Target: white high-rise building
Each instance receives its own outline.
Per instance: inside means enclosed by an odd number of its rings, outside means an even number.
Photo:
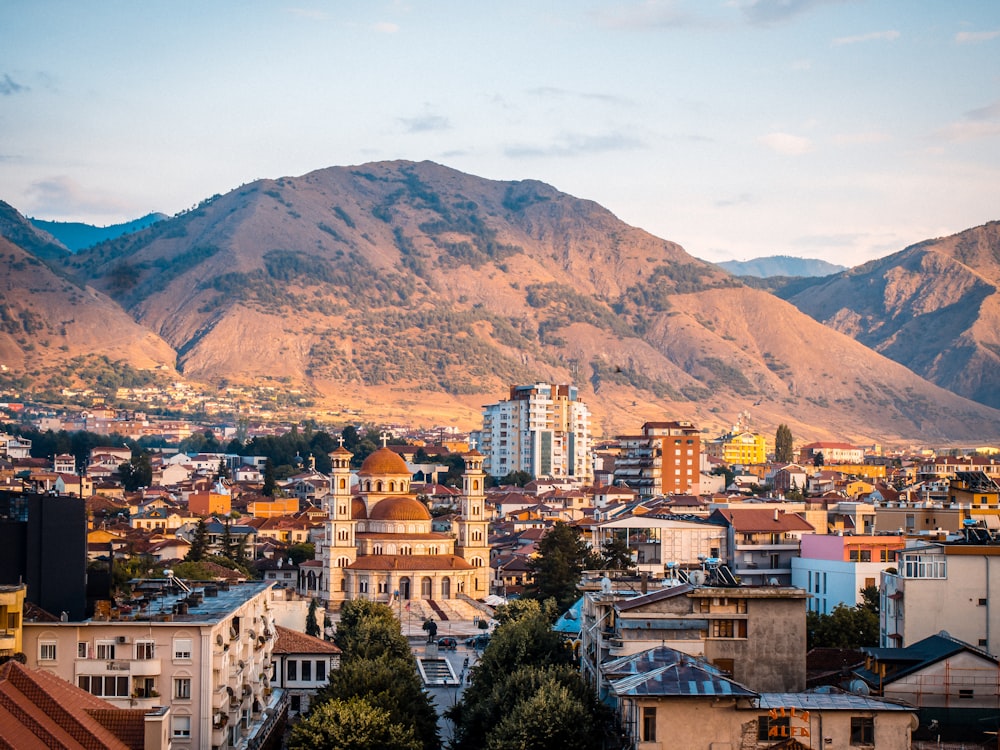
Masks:
[[[537,383],[532,385],[510,386],[510,399],[484,407],[479,449],[485,456],[484,471],[495,477],[501,477],[515,471],[524,471],[535,477],[541,476],[575,478],[585,481],[593,479],[590,453],[591,437],[590,412],[586,404],[579,400],[577,388],[573,385]]]

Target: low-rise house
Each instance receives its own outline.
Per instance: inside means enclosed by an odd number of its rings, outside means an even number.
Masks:
[[[662,577],[666,563],[675,563],[687,568],[698,568],[704,558],[728,558],[728,534],[727,525],[719,519],[712,521],[694,516],[664,515],[648,513],[640,515],[630,515],[599,523],[593,529],[593,546],[595,550],[600,550],[613,539],[623,540],[633,553],[633,560],[638,570]]]
[[[669,747],[688,748],[782,748],[786,750],[814,747],[867,747],[882,750],[909,750],[913,710],[899,703],[827,689],[801,692],[759,692],[751,690],[706,663],[669,648],[660,647],[608,663],[611,692],[632,747],[644,750]]]
[[[923,639],[905,648],[863,648],[866,658],[864,667],[855,671],[855,676],[864,682],[871,694],[906,703],[918,709],[921,727],[934,726],[935,734],[946,740],[983,740],[983,730],[997,725],[997,707],[1000,703],[1000,663],[995,656],[941,632]]]
[[[334,644],[278,625],[276,629],[278,636],[273,651],[274,671],[272,677],[273,682],[288,693],[290,717],[308,712],[315,694],[329,682],[330,673],[340,667],[341,649]]]
[[[730,569],[740,580],[749,584],[766,584],[791,585],[791,561],[799,556],[800,539],[804,534],[815,532],[815,528],[799,515],[775,507],[770,509],[758,508],[732,508],[716,509],[708,519],[724,522],[728,529],[727,548],[729,555],[727,562]]]

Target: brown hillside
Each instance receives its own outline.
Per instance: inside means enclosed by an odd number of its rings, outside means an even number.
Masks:
[[[893,255],[859,267],[798,293],[789,300],[812,317],[845,333],[946,389],[995,407],[1000,407],[1000,304],[996,285],[1000,280],[1000,223],[993,222],[953,236],[920,243]]]

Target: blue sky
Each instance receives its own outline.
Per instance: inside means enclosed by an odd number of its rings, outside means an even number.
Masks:
[[[1000,217],[1000,1],[650,0],[611,3],[583,0],[352,2],[4,0],[0,32],[0,198],[31,217],[110,224],[157,210],[171,214],[257,178],[299,175],[319,168],[399,158],[434,161],[493,180],[538,179],[572,195],[597,201],[626,222],[683,245],[693,255],[714,261],[780,254],[814,257],[851,265]]]

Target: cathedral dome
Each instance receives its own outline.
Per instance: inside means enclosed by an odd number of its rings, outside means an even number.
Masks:
[[[367,510],[364,501],[358,497],[354,497],[352,500],[352,518],[355,520],[363,520],[367,519]]]
[[[412,476],[404,460],[396,453],[384,446],[368,456],[364,461],[359,471],[359,475],[401,475]]]
[[[431,521],[431,516],[425,505],[414,498],[401,496],[399,497],[388,497],[381,500],[372,508],[369,518],[373,520],[402,521]]]

